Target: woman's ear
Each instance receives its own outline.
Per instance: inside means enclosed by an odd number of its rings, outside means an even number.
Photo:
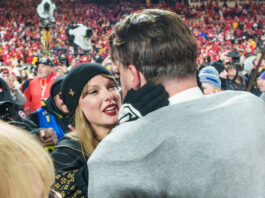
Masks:
[[[142,73],[138,70],[137,69],[134,65],[129,65],[128,69],[129,69],[132,76],[133,89],[136,90],[137,90],[145,84],[148,82],[146,80]]]

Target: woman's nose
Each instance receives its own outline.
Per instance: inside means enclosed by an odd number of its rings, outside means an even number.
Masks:
[[[107,90],[106,90],[104,94],[105,99],[108,100],[112,100],[114,97],[113,93],[111,91]]]

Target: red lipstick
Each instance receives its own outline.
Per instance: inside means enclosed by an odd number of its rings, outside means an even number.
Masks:
[[[108,105],[103,109],[103,113],[107,114],[108,115],[116,115],[117,113],[117,105],[114,103],[112,103]]]

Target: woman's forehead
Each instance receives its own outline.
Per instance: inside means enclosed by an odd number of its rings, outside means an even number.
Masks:
[[[97,75],[90,79],[90,81],[88,81],[88,86],[92,86],[101,85],[111,82],[114,82],[114,80],[109,77],[102,75]]]

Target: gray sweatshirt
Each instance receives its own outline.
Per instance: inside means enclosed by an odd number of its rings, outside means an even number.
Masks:
[[[199,198],[265,198],[265,192],[265,103],[257,97],[246,92],[226,91],[213,95],[165,107],[151,113],[135,121],[125,123],[115,128],[99,145],[88,161],[89,177],[88,198],[150,197]]]

